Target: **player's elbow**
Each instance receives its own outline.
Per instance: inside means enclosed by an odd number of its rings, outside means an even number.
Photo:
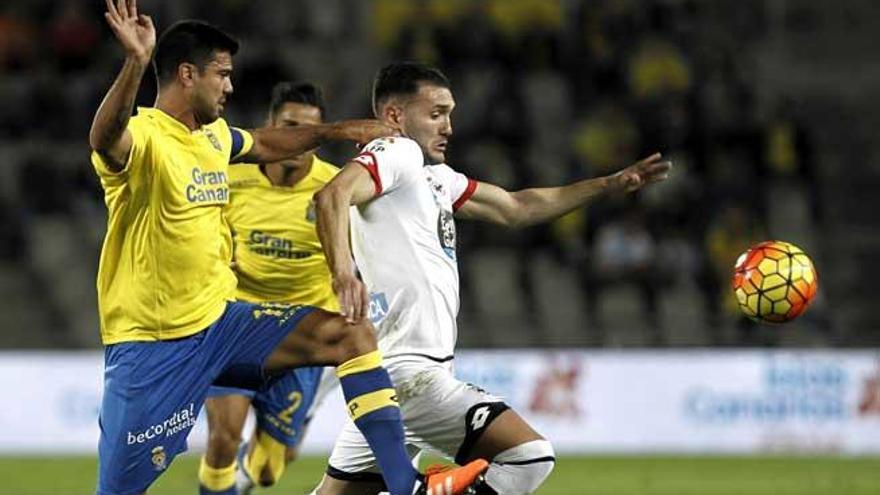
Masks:
[[[346,200],[344,192],[335,184],[331,182],[314,194],[313,199],[315,203],[315,208],[319,215],[323,212],[332,212],[344,206],[347,200]]]
[[[527,227],[531,225],[529,218],[529,207],[521,201],[515,200],[510,204],[508,205],[500,211],[500,219],[499,223],[506,228],[514,230],[519,230]]]
[[[506,219],[502,225],[511,230],[521,230],[529,227],[535,224],[524,218],[516,216],[517,217],[511,217]]]
[[[282,156],[273,149],[271,141],[266,137],[266,133],[264,129],[255,129],[249,131],[252,137],[252,143],[250,148],[246,154],[241,157],[243,161],[257,163],[272,163],[288,157]]]
[[[510,215],[506,212],[498,211],[491,214],[485,220],[500,227],[511,230],[517,230],[522,228],[521,221],[514,216]]]
[[[516,191],[510,195],[510,201],[505,202],[504,206],[499,213],[505,219],[503,225],[511,229],[518,230],[534,226],[542,222],[547,216],[546,211],[551,208],[544,199],[537,196],[530,190]]]
[[[106,154],[112,146],[112,142],[106,135],[106,133],[102,133],[93,127],[90,132],[89,137],[89,147],[94,151],[102,154]]]
[[[331,206],[333,193],[330,189],[329,184],[318,191],[313,195],[313,200],[317,211],[322,211],[326,210]]]
[[[112,158],[115,160],[119,157],[115,156],[120,154],[120,150],[123,146],[124,137],[124,131],[119,133],[108,131],[97,126],[93,126],[89,135],[89,144],[91,149],[103,156]]]

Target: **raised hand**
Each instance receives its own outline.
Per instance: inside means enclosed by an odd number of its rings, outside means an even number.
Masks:
[[[113,0],[106,0],[107,10],[105,17],[116,37],[122,45],[127,56],[135,58],[139,62],[145,65],[149,62],[156,43],[156,32],[151,18],[146,15],[138,14],[136,0],[116,0],[115,5]]]
[[[668,178],[668,174],[672,167],[672,162],[668,160],[662,160],[662,156],[659,152],[654,154],[622,170],[611,176],[611,178],[614,189],[627,192],[632,192],[652,183],[662,181]]]

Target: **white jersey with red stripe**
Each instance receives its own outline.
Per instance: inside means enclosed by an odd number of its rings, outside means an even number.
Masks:
[[[376,198],[351,209],[352,244],[355,262],[370,293],[370,317],[377,329],[380,349],[386,358],[410,355],[428,356],[436,360],[451,359],[457,338],[456,318],[459,310],[459,277],[456,256],[456,231],[452,213],[473,195],[477,182],[443,164],[426,165],[423,153],[415,141],[399,137],[373,140],[353,160],[365,167],[375,183]]]

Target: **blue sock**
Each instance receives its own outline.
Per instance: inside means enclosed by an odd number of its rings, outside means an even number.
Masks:
[[[346,362],[339,366],[337,370],[350,415],[370,446],[380,468],[388,490],[391,495],[411,495],[418,473],[413,467],[405,447],[405,438],[401,414],[394,389],[387,371],[381,367],[381,357],[378,350]]]
[[[228,489],[221,491],[214,491],[209,489],[203,485],[200,484],[199,489],[199,495],[237,495],[236,487],[234,485]]]

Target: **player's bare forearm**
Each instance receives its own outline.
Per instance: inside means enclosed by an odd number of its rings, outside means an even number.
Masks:
[[[517,209],[512,215],[512,227],[522,228],[550,221],[587,204],[604,195],[615,191],[614,183],[607,177],[587,179],[564,186],[558,187],[527,189],[510,193],[517,205]]]
[[[250,131],[254,141],[253,146],[250,151],[239,159],[239,161],[251,163],[271,163],[291,159],[319,146],[329,140],[328,136],[331,124],[326,125],[305,125],[283,128],[261,128]]]
[[[334,278],[342,274],[353,273],[351,262],[351,252],[349,244],[349,209],[351,192],[339,187],[333,187],[332,181],[330,184],[315,195],[316,216],[316,229],[329,267]]]
[[[333,278],[332,285],[339,301],[340,313],[346,317],[346,321],[352,323],[360,321],[367,317],[369,305],[369,297],[366,287],[355,275],[352,264],[352,257],[349,242],[349,209],[351,204],[353,191],[343,180],[334,184],[340,174],[315,196],[317,215],[317,231]]]
[[[374,120],[354,120],[318,125],[303,125],[294,127],[278,128],[262,128],[250,131],[254,140],[253,148],[238,160],[246,162],[269,163],[291,159],[320,146],[328,141],[351,141],[359,143],[366,143],[376,138],[392,135],[394,130]]]
[[[125,162],[131,147],[131,137],[126,132],[126,127],[131,116],[140,82],[146,70],[147,63],[135,57],[126,57],[122,69],[96,112],[89,135],[89,141],[91,148],[106,157],[113,167],[121,169]]]
[[[545,188],[534,188],[511,192],[490,184],[479,183],[473,195],[458,212],[459,217],[483,220],[513,228],[527,227],[557,218],[602,196],[611,193],[636,191],[646,185],[665,180],[672,166],[671,162],[663,159],[658,152],[612,175],[579,181],[565,186]]]
[[[149,16],[138,13],[136,0],[116,1],[106,0],[105,19],[126,54],[125,62],[118,76],[99,107],[92,124],[89,137],[90,147],[108,159],[108,167],[117,171],[122,169],[132,146],[131,136],[126,129],[141,80],[151,57],[156,40],[155,28]]]
[[[588,203],[613,189],[613,182],[607,177],[584,180],[564,186],[544,188],[531,188],[513,192],[509,192],[497,186],[486,183],[479,183],[473,195],[461,208],[457,213],[458,217],[486,221],[510,228],[523,228],[551,220]]]
[[[317,231],[334,278],[353,273],[351,262],[352,257],[349,241],[350,207],[368,202],[375,197],[376,191],[369,173],[358,163],[352,161],[347,164],[336,176],[315,195],[317,219]]]

